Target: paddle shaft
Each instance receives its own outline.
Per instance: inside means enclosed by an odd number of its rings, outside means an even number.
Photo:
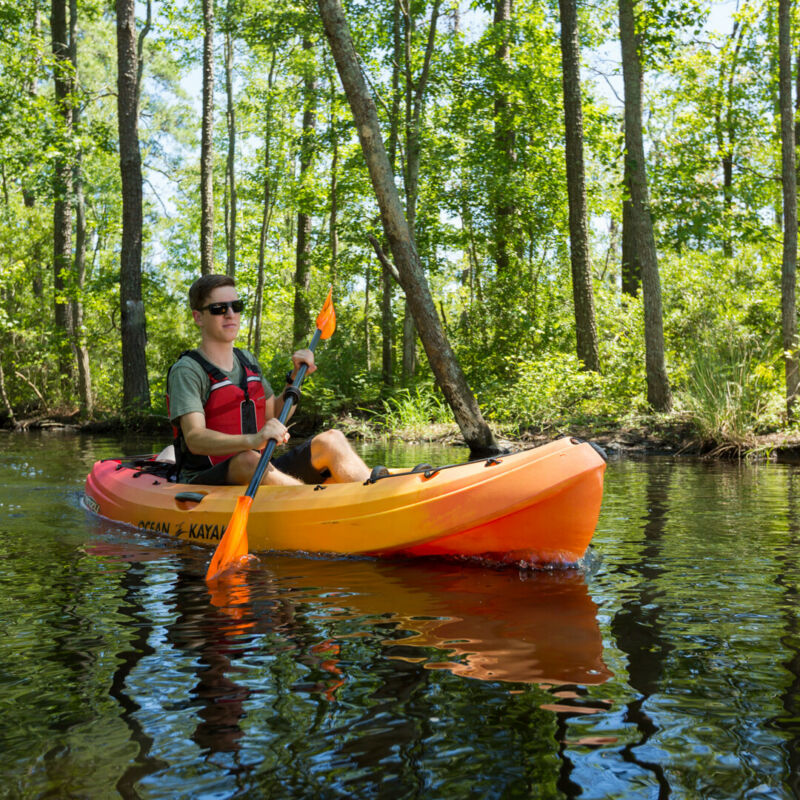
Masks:
[[[275,438],[269,440],[260,457],[252,478],[245,494],[250,497],[254,497],[269,463],[271,457],[277,443]],[[308,365],[302,362],[291,385],[291,389],[295,390],[285,397],[284,403],[278,418],[281,423],[285,423],[299,395],[298,391],[303,381],[307,371]],[[322,335],[322,330],[317,328],[307,349],[314,351]]]

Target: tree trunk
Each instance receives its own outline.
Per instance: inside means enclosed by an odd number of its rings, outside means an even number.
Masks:
[[[404,383],[409,383],[415,375],[417,366],[416,351],[417,332],[413,312],[407,297],[404,304],[403,330],[402,369],[401,375]]]
[[[214,0],[203,0],[204,39],[203,44],[203,98],[201,148],[201,237],[200,249],[201,263],[201,273],[204,275],[214,273],[214,210],[213,187],[213,124],[214,96],[214,64],[213,51],[214,29]]]
[[[300,172],[299,176],[300,192],[299,210],[297,216],[296,268],[294,279],[295,288],[293,337],[294,345],[298,346],[307,339],[310,326],[311,317],[308,294],[310,284],[312,203],[309,192],[304,191],[304,184],[311,179],[311,168],[314,152],[314,137],[316,130],[316,97],[317,89],[316,70],[313,64],[313,44],[307,37],[303,42],[303,48],[307,53],[308,62],[305,66],[306,71],[303,96],[304,105],[302,134],[300,146]]]
[[[7,395],[5,381],[5,377],[2,365],[2,361],[0,358],[0,399],[2,399],[4,407],[10,423],[14,426],[16,426],[17,422],[12,406]]]
[[[726,217],[730,218],[733,207],[733,171],[736,140],[736,116],[734,94],[736,73],[743,40],[747,25],[735,18],[729,40],[733,44],[733,51],[729,59],[722,58],[718,87],[719,105],[715,112],[715,121],[717,144],[723,175],[723,204]],[[726,232],[723,236],[723,255],[729,258],[733,256],[733,242],[730,232],[730,222],[724,224]]]
[[[402,284],[435,376],[452,410],[466,442],[475,454],[498,452],[497,442],[483,417],[441,326],[404,214],[382,138],[375,105],[367,89],[339,0],[318,0],[321,17],[352,113],[380,210],[384,230],[401,277]]]
[[[406,156],[404,177],[406,201],[406,218],[411,238],[416,247],[416,221],[419,192],[419,178],[421,154],[421,126],[430,64],[435,44],[440,4],[440,0],[435,0],[432,11],[423,63],[418,78],[414,79],[412,68],[411,40],[415,27],[410,5],[407,7],[404,43]],[[410,307],[406,301],[403,330],[403,378],[407,383],[412,379],[416,371],[416,349],[417,333]]]
[[[800,143],[800,48],[795,55],[795,94],[794,103],[795,119],[794,128],[795,154]]]
[[[665,365],[661,291],[654,235],[649,205],[642,127],[642,69],[640,61],[639,38],[635,30],[634,0],[619,0],[619,20],[623,74],[625,111],[625,170],[630,191],[631,208],[627,221],[630,228],[630,241],[638,253],[641,261],[645,332],[647,388],[648,403],[657,411],[668,411],[672,404],[670,387]]]
[[[77,360],[79,385],[80,413],[83,418],[91,416],[93,412],[93,400],[89,357],[84,328],[82,295],[85,286],[86,266],[86,212],[83,182],[82,159],[82,150],[79,146],[75,159],[72,176],[76,211],[74,268],[75,284],[72,300],[72,331],[73,349]],[[77,0],[70,0],[70,58],[77,87],[78,64],[77,43],[77,23],[78,15]],[[73,109],[73,127],[80,135],[80,103],[75,103]]]
[[[642,275],[641,259],[633,235],[634,227],[629,172],[626,164],[623,168],[623,194],[621,248],[621,288],[623,293],[633,297],[637,295],[641,287]]]
[[[235,277],[236,267],[236,236],[237,214],[237,201],[235,172],[236,125],[233,86],[233,49],[231,33],[228,29],[225,36],[225,62],[227,110],[228,148],[226,167],[227,197],[226,210],[227,268],[227,274],[231,277]]]
[[[381,268],[381,334],[382,338],[381,369],[382,383],[387,387],[392,387],[394,383],[394,323],[392,309],[393,278],[387,266],[382,263]]]
[[[53,224],[54,316],[59,345],[59,369],[62,380],[62,391],[67,393],[73,369],[72,361],[69,356],[73,327],[72,308],[68,299],[71,290],[70,279],[72,256],[72,161],[64,152],[64,148],[71,146],[72,130],[72,91],[73,85],[68,36],[67,0],[51,0],[51,25],[52,51],[55,59],[54,76],[56,106],[63,126],[63,147],[54,160],[53,190],[54,194]]]
[[[336,127],[336,101],[338,94],[338,89],[336,85],[334,75],[330,73],[330,138],[331,150],[330,203],[329,234],[330,258],[330,267],[329,276],[331,285],[335,286],[337,276],[339,252],[338,221],[338,179],[339,157],[339,139]]]
[[[38,46],[38,41],[41,34],[41,15],[38,0],[34,0],[32,28],[32,40],[37,43],[35,50],[35,68],[32,72],[27,88],[27,92],[29,96],[34,102],[38,94],[37,83],[37,77],[40,73],[41,69],[41,52]],[[35,194],[32,186],[33,182],[28,177],[22,189],[24,205],[28,208],[32,208],[35,204]]]
[[[370,351],[371,347],[370,324],[370,271],[370,265],[368,261],[365,267],[365,290],[364,313],[364,335],[366,359],[366,370],[368,374],[371,370],[371,358]]]
[[[276,53],[273,49],[271,56],[270,70],[268,75],[264,141],[265,145],[263,191],[263,208],[259,242],[258,271],[254,313],[255,323],[255,333],[253,345],[253,352],[257,359],[260,355],[263,307],[263,295],[265,280],[265,270],[266,248],[274,200],[271,183],[271,141],[273,100],[272,93],[274,82],[276,59]]]
[[[494,134],[495,146],[498,162],[497,187],[494,191],[495,221],[495,260],[498,277],[505,277],[510,269],[511,262],[510,249],[511,228],[515,209],[513,203],[509,202],[506,177],[514,171],[516,159],[515,131],[511,121],[511,103],[504,89],[497,88],[495,92],[494,109]],[[505,81],[505,72],[510,61],[510,47],[512,11],[512,0],[495,0],[493,24],[500,29],[495,55],[502,81]]]
[[[402,62],[403,42],[400,0],[394,0],[393,5],[392,32],[393,36],[392,83],[392,100],[388,149],[391,172],[396,173],[397,154],[399,139],[400,110],[402,97],[400,89],[400,66]],[[382,359],[382,380],[385,387],[393,387],[395,379],[394,360],[395,344],[393,302],[393,294],[394,282],[392,274],[387,264],[381,262],[381,280],[382,288],[381,311]]]
[[[794,138],[794,124],[792,102],[791,49],[791,0],[779,0],[778,21],[779,65],[779,91],[781,118],[783,209],[783,252],[781,277],[782,339],[784,353],[787,417],[793,419],[800,378],[798,360],[796,300],[795,295],[798,239],[796,158]]]
[[[577,354],[586,369],[599,371],[600,367],[594,307],[586,210],[585,177],[584,171],[582,105],[580,77],[580,51],[578,35],[577,0],[560,0],[561,39],[565,117],[565,149],[567,180],[573,292],[577,342]]]
[[[416,241],[416,212],[419,193],[419,179],[421,152],[421,129],[427,84],[431,60],[435,44],[436,31],[441,0],[434,0],[423,63],[419,76],[414,80],[412,69],[411,38],[414,28],[410,13],[407,17],[405,34],[405,62],[406,84],[405,89],[406,111],[406,164],[405,177],[406,215],[412,238]]]
[[[138,74],[135,16],[135,0],[117,0],[118,106],[120,163],[122,187],[122,236],[120,260],[120,289],[123,387],[123,404],[126,412],[146,411],[150,410],[150,395],[145,354],[146,338],[146,324],[141,285],[142,233],[142,175],[138,131]]]

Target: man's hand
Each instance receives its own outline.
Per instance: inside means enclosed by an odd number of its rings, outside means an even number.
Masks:
[[[278,418],[271,418],[256,435],[258,442],[256,449],[262,449],[270,439],[275,439],[278,444],[284,444],[289,440],[290,436],[288,429]]]
[[[301,349],[292,354],[292,360],[294,367],[294,373],[295,375],[301,364],[305,363],[307,366],[307,375],[312,374],[317,368],[315,364],[314,354],[312,350],[308,349]]]

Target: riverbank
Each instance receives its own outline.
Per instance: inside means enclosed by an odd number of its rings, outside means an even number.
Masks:
[[[513,450],[538,446],[561,436],[567,435],[593,441],[602,446],[608,453],[616,455],[657,455],[688,456],[716,459],[745,459],[775,461],[800,462],[800,431],[779,431],[751,435],[741,440],[721,442],[705,442],[700,440],[691,424],[675,417],[663,418],[643,417],[637,420],[602,425],[570,424],[540,432],[529,431],[518,436],[508,437],[495,429],[496,440],[504,448]],[[338,418],[334,424],[350,437],[375,440],[389,437],[408,442],[432,442],[456,446],[467,446],[456,425],[430,424],[424,428],[400,429],[389,433],[363,419],[345,415]]]
[[[593,441],[601,445],[610,455],[629,456],[663,455],[668,456],[689,456],[714,459],[742,459],[800,463],[800,432],[795,430],[777,431],[751,435],[739,441],[717,442],[701,442],[690,424],[674,417],[666,418],[643,417],[637,420],[603,425],[568,424],[542,432],[525,432],[512,438],[495,429],[498,444],[504,449],[517,450],[538,446],[561,436],[568,435]],[[328,421],[300,417],[292,427],[293,437],[304,438],[330,427],[339,429],[350,439],[368,442],[378,442],[390,439],[408,443],[434,443],[452,446],[467,446],[456,424],[437,423],[406,425],[387,430],[377,418],[342,414]],[[112,416],[83,423],[70,416],[48,416],[19,420],[12,426],[8,420],[0,420],[0,427],[12,432],[39,431],[60,431],[66,433],[112,434],[138,433],[164,437],[165,443],[172,438],[171,428],[165,416],[151,414],[137,417]]]

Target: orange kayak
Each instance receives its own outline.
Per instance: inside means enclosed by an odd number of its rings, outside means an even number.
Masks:
[[[583,557],[593,534],[601,507],[605,461],[591,444],[564,437],[532,450],[417,472],[397,470],[375,482],[292,486],[263,486],[257,491],[247,520],[250,551],[292,551],[343,554],[472,557],[501,562],[523,562],[533,565],[574,564]],[[86,479],[84,504],[99,516],[201,545],[216,547],[230,519],[243,487],[170,483],[116,458],[97,462]]]

